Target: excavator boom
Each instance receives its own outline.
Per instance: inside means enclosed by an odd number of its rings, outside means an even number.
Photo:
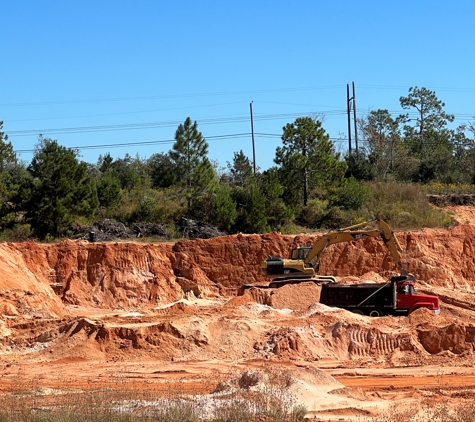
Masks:
[[[371,237],[381,237],[391,254],[402,274],[408,273],[402,262],[400,252],[405,256],[402,248],[389,225],[382,220],[373,220],[375,221],[361,223],[357,225],[352,226],[341,229],[335,232],[329,232],[317,241],[308,254],[303,263],[307,266],[315,259],[314,267],[317,268],[321,257],[326,247],[337,243],[348,242]],[[372,223],[377,223],[377,229],[373,230],[356,230],[359,228],[365,227]]]

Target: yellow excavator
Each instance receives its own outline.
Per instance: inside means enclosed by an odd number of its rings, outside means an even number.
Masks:
[[[295,284],[308,281],[327,283],[332,283],[336,282],[335,278],[331,276],[317,275],[321,257],[327,247],[333,244],[358,240],[373,237],[380,237],[388,248],[400,271],[402,276],[413,276],[409,274],[407,269],[403,264],[402,254],[408,266],[408,261],[403,249],[390,227],[382,220],[379,219],[368,222],[364,222],[324,234],[313,246],[303,246],[292,250],[290,259],[269,256],[261,265],[262,275],[266,277],[273,277],[272,282],[266,287],[275,288],[288,284]],[[373,229],[364,229],[371,224],[375,224],[377,228]]]

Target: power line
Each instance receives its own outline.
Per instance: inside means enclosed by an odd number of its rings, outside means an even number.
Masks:
[[[66,134],[112,131],[147,129],[163,127],[175,127],[183,122],[176,120],[173,121],[137,123],[133,123],[113,125],[85,126],[62,128],[28,129],[7,132],[10,137],[21,136],[26,136],[34,134]],[[248,115],[243,115],[239,114],[234,117],[231,116],[202,119],[199,120],[199,125],[237,123],[242,122],[247,122],[249,119]],[[254,120],[259,121],[287,119],[312,114],[313,112],[305,113],[288,113],[261,115],[255,116]],[[333,114],[341,114],[343,111],[334,111]]]
[[[106,149],[112,149],[133,146],[143,146],[165,144],[171,144],[176,141],[173,139],[167,139],[163,140],[143,141],[107,144],[91,145],[67,147],[71,149],[81,151],[81,150]],[[204,139],[208,140],[218,140],[231,139],[246,138],[251,136],[250,131],[245,133],[238,133],[221,135],[209,136]],[[255,132],[255,136],[261,138],[282,138],[281,134]],[[348,142],[348,138],[344,137],[331,137],[329,138],[334,144],[339,143],[339,144]],[[15,153],[34,153],[36,149],[22,149],[20,150],[15,150]],[[429,141],[425,143],[428,146],[436,146],[439,144],[434,141]],[[367,144],[369,140],[364,139],[360,142]],[[392,140],[386,140],[385,143],[390,143]]]
[[[90,145],[80,146],[66,147],[75,150],[81,150],[107,148],[111,149],[115,148],[131,146],[142,146],[158,144],[168,144],[176,142],[174,139],[169,139],[165,140],[141,141],[136,142],[116,143],[112,144]],[[239,133],[237,134],[218,135],[206,137],[206,140],[211,139],[215,140],[218,139],[232,139],[244,137],[250,135],[250,133]],[[30,153],[35,152],[35,149],[25,149],[21,150],[15,150],[16,153]]]
[[[328,86],[299,87],[287,88],[275,88],[255,90],[231,91],[226,91],[206,93],[182,94],[174,94],[154,96],[124,97],[96,99],[74,100],[43,101],[33,102],[28,102],[8,103],[0,104],[0,108],[6,106],[10,107],[54,105],[75,104],[110,102],[133,101],[163,99],[205,97],[229,95],[237,95],[265,93],[287,92],[298,91],[307,91],[323,89],[330,89],[341,88],[340,85],[330,85]]]
[[[433,91],[437,90],[447,92],[475,92],[475,88],[453,87],[424,86],[424,87]],[[386,85],[360,84],[359,82],[358,86],[371,89],[404,89],[408,90],[408,86]],[[417,86],[416,84],[411,86]]]
[[[11,107],[34,106],[55,105],[96,103],[113,102],[136,101],[163,99],[188,98],[209,97],[213,96],[236,95],[243,95],[265,93],[270,93],[319,90],[328,89],[342,89],[343,85],[337,84],[335,85],[300,87],[274,88],[254,90],[230,91],[209,92],[188,94],[171,94],[151,96],[117,97],[108,98],[90,99],[61,100],[53,101],[20,102],[0,104],[0,107]],[[459,87],[434,87],[426,86],[427,89],[449,92],[475,92],[475,88]],[[387,85],[378,85],[359,83],[358,85],[363,88],[374,89],[403,89],[407,90],[409,86]]]
[[[155,113],[164,111],[181,110],[210,107],[241,104],[248,103],[245,101],[239,101],[235,102],[219,103],[192,106],[180,107],[169,107],[161,109],[124,112],[110,113],[95,114],[74,116],[52,117],[43,118],[27,119],[17,119],[9,120],[9,122],[24,122],[31,121],[54,120],[62,120],[83,118],[96,117],[116,116],[121,115],[136,114]]]
[[[111,149],[132,146],[143,146],[161,144],[170,144],[175,142],[174,138],[164,140],[142,141],[109,144],[89,145],[66,147],[75,150],[103,149]],[[215,140],[234,139],[248,137],[252,134],[249,132],[245,133],[241,133],[221,135],[209,136],[204,139],[208,140]],[[254,134],[261,138],[281,138],[282,134],[262,133],[258,132]],[[35,149],[23,149],[14,151],[17,153],[31,153],[35,152]],[[334,142],[344,142],[348,140],[344,138],[329,138]]]
[[[112,131],[147,129],[163,127],[173,127],[178,126],[182,122],[178,120],[170,121],[135,123],[108,125],[86,126],[55,128],[28,129],[8,131],[8,135],[13,137],[18,136],[26,136],[34,134],[67,134]],[[278,120],[299,117],[305,115],[319,114],[320,113],[326,117],[339,116],[346,114],[346,111],[342,109],[335,110],[299,112],[289,113],[267,114],[256,115],[253,120],[258,121]],[[200,125],[238,123],[248,121],[247,113],[227,116],[198,119]],[[387,110],[392,114],[407,114],[409,118],[415,118],[419,117],[419,113],[412,111],[404,112],[404,110]],[[455,119],[468,119],[472,118],[475,113],[464,113],[454,114]],[[360,115],[364,117],[370,113]]]

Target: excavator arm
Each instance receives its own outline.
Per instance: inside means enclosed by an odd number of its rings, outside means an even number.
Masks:
[[[371,237],[381,237],[384,243],[389,250],[402,275],[410,274],[403,263],[402,255],[408,264],[407,258],[402,248],[390,227],[383,220],[375,220],[370,222],[365,222],[325,234],[311,247],[301,247],[293,251],[292,255],[292,259],[284,259],[280,257],[270,257],[262,263],[262,272],[264,276],[271,276],[280,278],[284,277],[288,279],[303,277],[309,278],[315,276],[317,270],[323,253],[327,247],[333,244],[358,240]],[[369,224],[376,223],[377,229],[364,230]],[[305,257],[303,252],[308,252]]]
[[[304,266],[308,267],[313,260],[314,262],[313,267],[317,268],[320,262],[320,258],[327,247],[333,244],[345,242],[349,242],[370,237],[381,237],[391,254],[399,269],[404,276],[409,271],[404,267],[401,256],[402,253],[407,261],[403,250],[397,239],[387,223],[382,220],[375,220],[370,222],[366,222],[344,228],[337,231],[328,233],[317,241],[308,254],[304,261]],[[357,230],[375,222],[377,223],[377,230]]]

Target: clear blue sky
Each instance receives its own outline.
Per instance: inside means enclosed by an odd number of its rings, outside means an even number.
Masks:
[[[380,0],[230,1],[126,1],[116,0],[88,1],[0,0],[1,25],[0,42],[0,116],[10,140],[22,159],[30,163],[39,132],[67,147],[100,147],[79,149],[83,160],[95,163],[99,155],[109,152],[115,159],[128,154],[145,158],[172,149],[173,136],[177,126],[189,115],[209,142],[209,157],[223,166],[241,149],[252,159],[249,106],[253,100],[254,128],[256,135],[256,162],[263,170],[272,165],[276,147],[281,144],[282,127],[297,117],[315,113],[324,117],[324,127],[343,153],[348,146],[347,138],[346,85],[355,81],[358,117],[370,110],[389,109],[396,117],[401,111],[398,98],[407,95],[410,86],[425,87],[434,91],[446,105],[445,110],[456,115],[454,126],[474,119],[475,109],[474,1],[409,0],[389,1]],[[101,145],[155,142],[156,143],[119,147]]]

